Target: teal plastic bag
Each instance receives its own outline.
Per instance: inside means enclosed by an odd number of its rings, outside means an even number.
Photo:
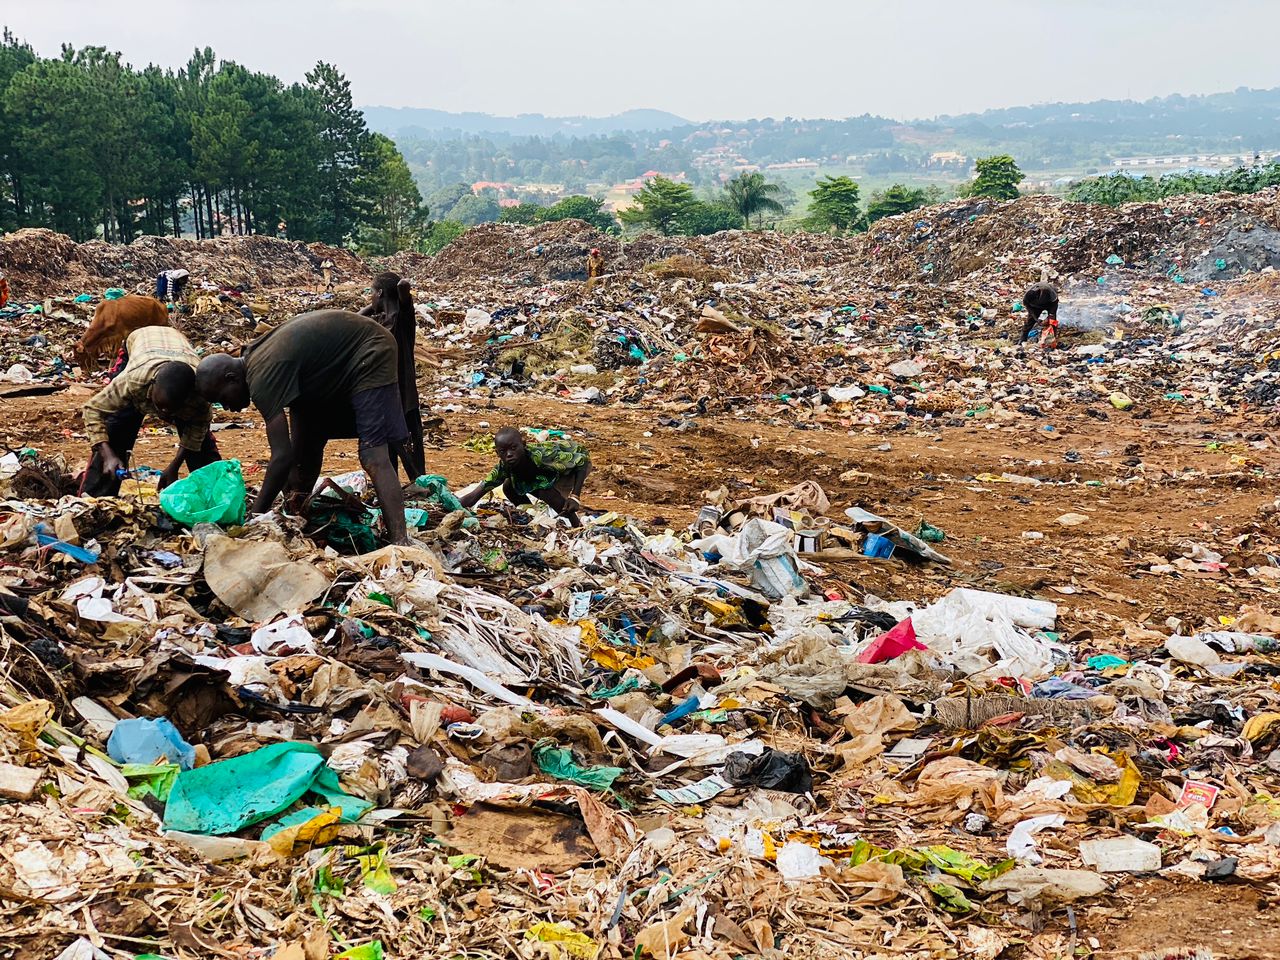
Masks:
[[[432,500],[450,512],[463,509],[460,500],[448,489],[447,480],[443,476],[435,475],[424,475],[419,477],[414,481],[415,485],[428,491]]]
[[[534,746],[533,754],[536,764],[541,771],[554,778],[571,782],[593,789],[604,791],[610,789],[614,781],[625,771],[621,768],[604,766],[594,767],[582,767],[575,761],[571,750],[553,746],[545,741]]]
[[[246,489],[239,460],[222,460],[202,467],[165,488],[159,495],[161,506],[171,518],[190,527],[200,523],[231,525],[243,524],[246,514]]]
[[[343,822],[357,821],[373,804],[352,796],[342,790],[336,774],[326,766],[318,748],[310,743],[286,742],[273,744],[253,752],[180,773],[170,791],[164,814],[164,828],[192,833],[218,835],[229,834],[278,814],[309,792],[320,796],[328,807],[341,807]]]

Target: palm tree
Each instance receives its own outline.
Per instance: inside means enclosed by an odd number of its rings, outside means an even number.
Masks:
[[[781,187],[777,184],[767,182],[762,173],[744,171],[725,185],[726,203],[742,217],[744,224],[749,224],[752,215],[758,216],[757,227],[760,219],[764,213],[782,214],[785,209],[776,197],[781,193]]]

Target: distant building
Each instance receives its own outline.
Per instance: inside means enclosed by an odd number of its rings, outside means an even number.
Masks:
[[[1238,167],[1270,162],[1280,159],[1280,152],[1270,151],[1268,152],[1250,152],[1228,155],[1183,155],[1128,157],[1117,158],[1111,161],[1112,167],[1121,170],[1151,168],[1173,169]]]

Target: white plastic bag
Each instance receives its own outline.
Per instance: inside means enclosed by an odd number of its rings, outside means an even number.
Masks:
[[[931,651],[966,674],[972,675],[989,672],[995,675],[1029,679],[1050,673],[1054,666],[1054,645],[1029,634],[1027,629],[1051,629],[1056,622],[1057,606],[1051,602],[1031,600],[959,587],[911,618],[918,639],[930,647]]]

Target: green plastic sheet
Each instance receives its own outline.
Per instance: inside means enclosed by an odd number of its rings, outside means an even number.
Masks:
[[[541,771],[557,779],[572,782],[589,788],[603,791],[610,789],[614,781],[624,772],[622,768],[601,766],[590,768],[582,767],[574,759],[570,749],[540,744],[534,747],[534,759]]]
[[[226,525],[236,525],[244,523],[246,512],[246,489],[239,460],[222,460],[202,467],[165,488],[160,494],[160,503],[165,512],[176,521],[191,526],[201,523],[212,523]]]
[[[253,752],[180,773],[173,784],[165,810],[164,825],[166,829],[201,834],[220,835],[229,834],[278,814],[307,793],[317,794],[328,806],[342,808],[342,821],[351,822],[360,818],[373,804],[343,792],[334,772],[326,766],[318,748],[310,743],[285,742],[269,745]]]
[[[427,490],[432,500],[449,512],[463,509],[461,502],[448,488],[447,480],[443,476],[435,475],[424,475],[417,478],[413,483],[418,487]]]
[[[127,792],[130,797],[137,799],[150,795],[162,802],[167,800],[181,768],[176,764],[123,764],[120,773],[131,783]]]

